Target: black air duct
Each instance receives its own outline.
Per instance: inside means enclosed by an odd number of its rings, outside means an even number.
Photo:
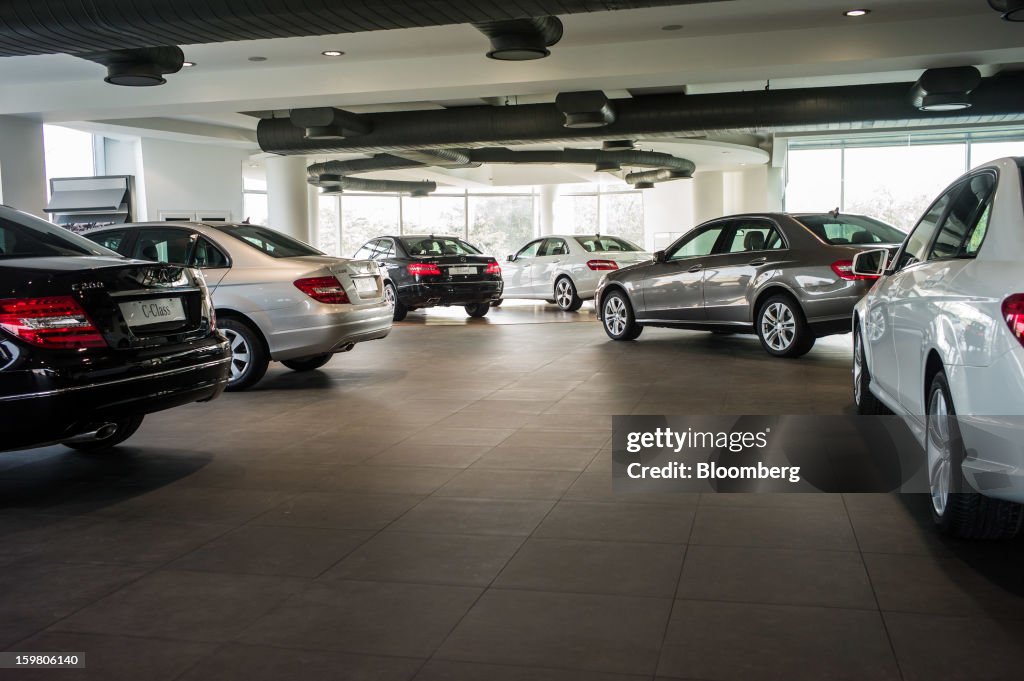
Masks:
[[[319,107],[315,108],[295,109],[290,112],[290,120],[294,126],[305,129],[304,139],[325,140],[345,139],[365,134],[372,130],[372,125],[364,117],[340,109],[329,107]]]
[[[905,83],[694,95],[663,94],[612,100],[617,120],[604,128],[581,130],[564,128],[565,116],[553,104],[463,107],[448,109],[366,114],[374,125],[373,131],[358,138],[325,145],[308,139],[286,119],[263,119],[258,126],[258,142],[264,151],[280,154],[296,154],[394,151],[404,149],[462,148],[533,143],[565,144],[644,137],[827,130],[840,124],[845,129],[958,124],[1000,123],[1024,119],[1024,73],[1006,73],[985,79],[971,94],[972,107],[969,112],[937,113],[917,110],[908,100],[913,84]]]
[[[159,47],[89,52],[76,55],[84,59],[106,66],[108,75],[103,79],[108,83],[121,86],[137,87],[162,85],[167,82],[163,75],[179,72],[184,62],[184,54],[178,46]]]
[[[347,177],[338,175],[321,175],[315,184],[311,179],[310,183],[322,189],[321,194],[339,194],[345,191],[402,193],[414,196],[424,196],[436,190],[436,183],[427,181],[417,182],[412,181],[380,180]]]
[[[489,38],[491,47],[486,56],[491,59],[509,61],[521,61],[539,59],[550,55],[548,48],[559,42],[563,34],[563,23],[555,16],[545,16],[532,18],[479,22],[472,24]]]
[[[565,118],[564,128],[579,129],[605,127],[615,122],[616,118],[614,107],[602,91],[586,91],[580,92],[558,93],[555,105]]]
[[[952,68],[928,69],[913,86],[911,93],[911,102],[918,110],[933,112],[954,111],[971,108],[970,94],[981,84],[981,73],[974,67],[956,67]]]
[[[988,0],[991,7],[1002,14],[1002,18],[1009,21],[1019,22],[1024,21],[1024,0]]]

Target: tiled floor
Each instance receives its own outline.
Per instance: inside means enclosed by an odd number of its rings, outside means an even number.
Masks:
[[[566,315],[544,307],[507,306],[468,324],[459,311],[415,313],[388,338],[337,358],[322,371],[299,375],[274,367],[259,389],[153,416],[117,456],[84,458],[59,447],[0,456],[0,650],[85,652],[87,671],[0,671],[2,679],[205,680],[374,679],[540,681],[656,679],[716,681],[821,679],[1018,681],[1024,675],[1024,543],[968,544],[940,540],[928,525],[925,499],[875,495],[614,495],[610,489],[610,414],[849,413],[849,337],[829,339],[800,361],[772,360],[749,338],[649,329],[633,344],[609,343],[589,313]]]

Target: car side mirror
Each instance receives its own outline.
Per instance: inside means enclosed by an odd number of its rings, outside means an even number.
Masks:
[[[662,263],[666,261],[666,252],[663,250],[658,250],[653,255],[653,259],[655,263]]]
[[[852,266],[852,272],[855,276],[878,277],[882,275],[887,269],[889,253],[888,249],[873,249],[858,253],[854,256]]]
[[[506,256],[506,260],[509,262],[513,262],[516,260],[516,256],[511,254]]]

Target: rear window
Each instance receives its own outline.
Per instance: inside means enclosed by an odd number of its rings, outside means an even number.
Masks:
[[[102,247],[85,238],[53,224],[35,217],[15,211],[4,209],[0,215],[0,260],[18,258],[76,256],[114,256],[119,257],[117,253]]]
[[[323,255],[322,252],[298,240],[266,227],[254,225],[226,226],[215,226],[215,228],[275,258],[282,258],[319,255]]]
[[[575,238],[587,252],[614,252],[618,251],[627,252],[638,252],[643,250],[640,247],[628,241],[617,237],[605,236],[579,236]]]
[[[907,235],[894,227],[874,219],[862,216],[824,214],[822,215],[800,215],[794,217],[822,240],[833,245],[851,244],[855,245],[866,244],[901,244]]]
[[[434,257],[453,255],[480,255],[480,251],[470,244],[460,239],[449,237],[407,237],[400,239],[410,256],[417,257],[423,256]]]

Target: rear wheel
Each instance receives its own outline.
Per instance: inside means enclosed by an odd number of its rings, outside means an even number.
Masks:
[[[770,296],[759,308],[755,324],[757,333],[763,347],[768,353],[778,357],[795,358],[805,354],[814,346],[815,338],[798,304],[790,296],[778,294]]]
[[[556,303],[563,311],[575,311],[579,310],[583,303],[582,299],[578,296],[577,291],[573,283],[569,277],[563,276],[556,281],[554,290]]]
[[[231,353],[229,381],[225,389],[229,391],[243,391],[255,385],[264,375],[269,365],[269,357],[259,333],[247,323],[235,318],[228,318],[220,321],[219,326],[230,343]]]
[[[942,533],[967,539],[1001,539],[1015,537],[1024,525],[1024,506],[1010,502],[990,498],[971,490],[963,476],[962,467],[965,451],[957,422],[955,409],[944,372],[940,371],[932,380],[928,395],[926,450],[933,519]]]
[[[602,323],[607,335],[613,340],[620,341],[628,341],[635,340],[643,332],[643,327],[636,322],[633,310],[630,303],[625,294],[616,289],[605,296],[602,306]]]
[[[854,398],[858,413],[864,415],[883,415],[886,411],[881,403],[870,391],[870,372],[867,366],[862,334],[862,330],[858,327],[854,333],[854,354],[852,366],[852,371]]]
[[[122,418],[108,423],[101,427],[102,436],[95,439],[64,443],[66,447],[87,452],[99,452],[114,447],[127,439],[137,431],[143,421],[144,415],[135,415]]]
[[[463,306],[466,312],[466,313],[473,318],[482,318],[489,312],[491,304],[488,302],[483,302]]]
[[[328,363],[332,358],[334,354],[325,354],[290,360],[283,360],[281,363],[287,368],[297,372],[302,372],[314,370],[322,367]]]
[[[390,282],[385,282],[384,295],[386,302],[393,308],[393,321],[400,321],[404,320],[408,313],[409,309],[399,300],[396,287]]]

